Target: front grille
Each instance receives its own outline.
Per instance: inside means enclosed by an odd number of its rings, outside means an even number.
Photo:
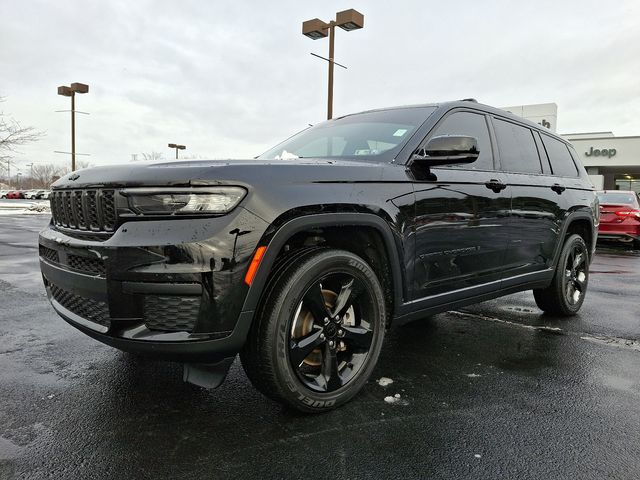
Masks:
[[[55,263],[59,263],[59,258],[58,253],[57,251],[39,244],[39,253],[40,257],[42,257],[50,261]]]
[[[192,332],[196,323],[200,306],[200,297],[172,296],[167,296],[147,295],[144,301],[144,321],[146,325],[150,330],[168,331],[183,331]]]
[[[108,328],[110,327],[110,322],[108,306],[105,302],[98,301],[77,295],[67,291],[53,284],[49,283],[53,298],[61,305],[75,314],[83,318]]]
[[[105,268],[104,261],[100,259],[81,256],[71,254],[67,256],[67,265],[73,269],[85,273],[98,276],[105,276]]]
[[[53,192],[50,198],[53,221],[54,225],[68,229],[90,232],[114,232],[117,222],[117,214],[115,201],[116,195],[115,191],[111,189],[77,189],[75,190],[62,190]]]

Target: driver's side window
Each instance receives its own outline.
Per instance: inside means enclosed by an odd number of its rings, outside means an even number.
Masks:
[[[468,112],[454,112],[444,119],[431,134],[430,138],[441,135],[462,135],[476,137],[478,144],[479,156],[475,162],[468,164],[446,166],[449,168],[455,168],[479,170],[494,170],[493,157],[490,138],[486,119],[484,115]]]

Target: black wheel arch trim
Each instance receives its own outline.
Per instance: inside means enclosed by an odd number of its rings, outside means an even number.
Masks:
[[[242,311],[255,311],[257,307],[278,254],[289,239],[297,233],[311,228],[322,227],[349,226],[366,226],[375,228],[381,235],[389,261],[391,272],[394,303],[394,314],[404,302],[402,294],[404,286],[401,269],[401,262],[399,253],[400,249],[389,225],[385,220],[375,214],[367,213],[324,213],[322,214],[311,214],[289,220],[277,230],[267,245],[267,249],[259,268],[245,299]]]
[[[597,242],[598,231],[594,223],[593,214],[588,211],[581,210],[570,212],[564,220],[554,254],[553,263],[554,269],[557,265],[564,242],[564,238],[565,238],[570,225],[577,220],[586,220],[590,224],[592,237],[592,243],[589,247],[589,261],[591,261]],[[584,239],[586,244],[587,240],[588,239]]]

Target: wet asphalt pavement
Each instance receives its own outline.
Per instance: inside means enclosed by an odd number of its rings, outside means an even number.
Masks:
[[[49,219],[45,216],[0,216],[0,477],[33,479],[284,478],[589,479],[638,479],[640,470],[640,254],[621,249],[600,251],[592,264],[589,291],[580,316],[567,321],[540,314],[529,291],[442,314],[390,330],[373,380],[351,403],[326,415],[306,416],[292,412],[262,397],[250,384],[237,361],[222,387],[210,392],[183,383],[181,365],[151,361],[114,350],[83,335],[56,316],[46,300],[37,265],[37,232]],[[383,376],[394,380],[385,388],[374,381]],[[392,405],[383,399],[398,393],[401,399]]]

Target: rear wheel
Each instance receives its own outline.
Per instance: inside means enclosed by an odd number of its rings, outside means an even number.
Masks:
[[[579,235],[575,234],[568,237],[564,244],[551,285],[545,289],[533,289],[535,301],[539,308],[548,313],[564,316],[571,316],[576,314],[582,306],[587,290],[589,275],[589,253],[587,245]]]
[[[383,290],[374,272],[361,257],[346,251],[323,249],[310,252],[288,265],[268,291],[241,355],[243,366],[252,383],[265,395],[305,412],[321,412],[338,406],[350,400],[365,384],[377,362],[384,335],[385,308]]]

